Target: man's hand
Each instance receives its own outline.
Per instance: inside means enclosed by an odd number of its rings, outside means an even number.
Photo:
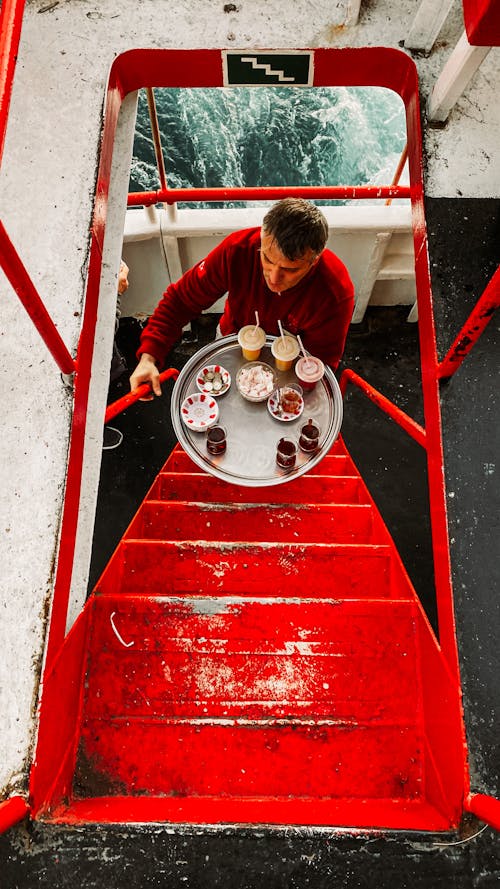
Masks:
[[[152,393],[141,398],[140,401],[153,401],[154,395],[161,396],[161,388],[159,378],[159,372],[153,356],[145,352],[141,356],[140,361],[130,378],[130,386],[132,391],[139,387],[141,384],[150,383],[152,388]]]

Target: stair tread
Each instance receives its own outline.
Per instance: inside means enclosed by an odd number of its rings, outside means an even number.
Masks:
[[[367,501],[366,490],[358,475],[354,474],[333,476],[326,474],[311,474],[294,480],[284,485],[253,488],[232,484],[204,473],[178,473],[162,472],[158,476],[153,488],[149,492],[147,501],[158,500],[167,502],[186,501],[199,501],[229,503],[258,503],[351,502]]]
[[[167,797],[163,796],[94,796],[73,800],[70,805],[60,805],[44,819],[59,824],[93,822],[108,823],[145,822],[214,824],[261,824],[352,827],[437,832],[450,831],[450,822],[431,805],[422,799],[361,799],[327,797],[313,798],[298,798],[287,795],[270,799],[251,796],[236,796],[229,798],[202,796]]]
[[[325,595],[347,598],[414,598],[415,594],[404,575],[396,575],[393,552],[389,543],[301,543],[262,542],[176,541],[129,539],[121,541],[115,555],[96,587],[98,595],[114,595],[119,589],[123,594],[162,595],[201,593],[283,596],[304,594],[304,578],[309,576],[314,564],[314,589],[308,584],[308,595]]]
[[[211,725],[188,722],[172,725],[132,720],[108,723],[103,719],[87,721],[82,729],[75,785],[91,793],[96,783],[110,792],[165,794],[283,796],[288,792],[295,797],[351,795],[360,798],[417,798],[423,794],[422,739],[413,728],[368,726],[358,728],[321,725],[267,727],[252,725]]]
[[[366,503],[312,504],[241,504],[197,503],[145,501],[123,537],[174,540],[179,539],[233,541],[243,540],[247,542],[265,540],[315,542],[333,541],[344,542],[349,540],[372,541],[377,533],[384,535],[385,529],[371,505]]]

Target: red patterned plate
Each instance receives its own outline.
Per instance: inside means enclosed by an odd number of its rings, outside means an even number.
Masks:
[[[281,395],[283,390],[278,389],[273,391],[267,402],[269,413],[276,419],[285,422],[289,422],[295,420],[300,417],[304,409],[304,402],[302,397],[297,391],[298,387],[292,386],[288,387],[283,387],[284,390],[291,389],[295,390],[297,399],[294,412],[283,409]]]
[[[230,374],[225,368],[220,365],[209,365],[202,368],[198,374],[196,380],[196,385],[201,392],[217,397],[228,391],[231,383],[231,378]]]
[[[211,396],[203,393],[196,393],[186,397],[182,403],[180,410],[181,418],[187,427],[195,431],[203,431],[216,423],[219,415],[219,409],[217,404]]]

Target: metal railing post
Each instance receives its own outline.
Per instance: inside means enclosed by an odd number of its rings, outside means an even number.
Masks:
[[[55,325],[47,311],[1,221],[0,222],[0,264],[5,274],[63,374],[68,376],[75,372],[76,364],[64,343]]]
[[[484,822],[496,830],[500,832],[500,800],[484,794],[471,794],[467,799],[464,806],[465,811],[472,813],[480,820]]]
[[[408,143],[406,143],[401,154],[394,176],[391,185],[395,186],[398,185],[402,174],[403,170],[408,158]],[[385,202],[386,206],[391,204],[393,199],[388,197]]]
[[[168,192],[168,186],[167,182],[163,151],[161,143],[161,137],[153,88],[149,87],[146,90],[148,106],[149,116],[154,145],[155,155],[160,183],[162,192]],[[164,209],[166,210],[169,222],[175,223],[177,219],[177,203],[164,203]]]
[[[159,127],[154,92],[152,87],[147,87],[146,91],[149,115],[153,139],[156,160],[161,188],[163,190],[167,190],[167,185],[166,174]]]
[[[364,395],[368,398],[385,413],[419,444],[426,449],[426,433],[424,428],[417,423],[396,405],[385,396],[373,387],[365,380],[353,371],[349,369],[345,369],[342,373],[340,381],[340,388],[343,398],[346,391],[348,382],[350,382],[362,391]]]
[[[25,0],[3,0],[0,9],[0,161],[2,157],[9,110],[12,87],[22,26]]]
[[[443,360],[438,366],[438,379],[448,379],[456,371],[484,331],[495,311],[500,305],[500,266],[499,266],[484,291],[463,327]]]
[[[11,827],[25,818],[30,813],[30,807],[24,798],[18,795],[15,795],[0,803],[0,834],[6,831]]]

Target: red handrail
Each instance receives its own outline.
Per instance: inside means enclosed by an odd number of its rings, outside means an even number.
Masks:
[[[341,376],[340,383],[340,387],[343,397],[347,387],[347,383],[350,382],[355,385],[375,404],[411,436],[416,441],[426,449],[426,433],[423,428],[385,396],[373,387],[365,380],[350,369],[345,369]]]
[[[156,191],[128,193],[127,206],[149,206],[159,203],[193,202],[197,201],[216,202],[252,200],[280,200],[286,197],[300,197],[309,199],[338,200],[381,199],[409,199],[411,195],[411,186],[375,186],[308,186],[278,187],[237,187],[161,189]]]
[[[398,185],[401,176],[405,165],[408,159],[408,143],[406,143],[403,149],[395,172],[391,185]],[[390,205],[392,201],[392,198],[388,198],[385,203],[386,205]]]
[[[500,800],[485,794],[472,794],[467,799],[464,806],[465,811],[472,813],[479,819],[498,831],[500,831]]]
[[[495,311],[500,305],[500,266],[498,267],[463,327],[443,360],[438,366],[438,378],[443,379],[451,377],[461,364],[486,328]]]
[[[151,388],[149,384],[144,384],[109,405],[106,410],[104,421],[107,423],[131,405],[144,396],[151,393]],[[174,368],[169,368],[161,373],[159,378],[161,382],[170,378],[176,380],[179,374],[178,370]]]
[[[30,807],[23,797],[16,795],[0,803],[0,834],[4,832],[17,823],[25,818],[30,813]]]
[[[47,311],[1,221],[0,222],[0,265],[49,350],[53,356],[62,373],[69,375],[75,371],[76,365],[74,360],[65,345],[55,325]]]
[[[22,26],[25,0],[3,0],[0,9],[0,161],[2,156],[7,125],[11,94],[18,49]]]

